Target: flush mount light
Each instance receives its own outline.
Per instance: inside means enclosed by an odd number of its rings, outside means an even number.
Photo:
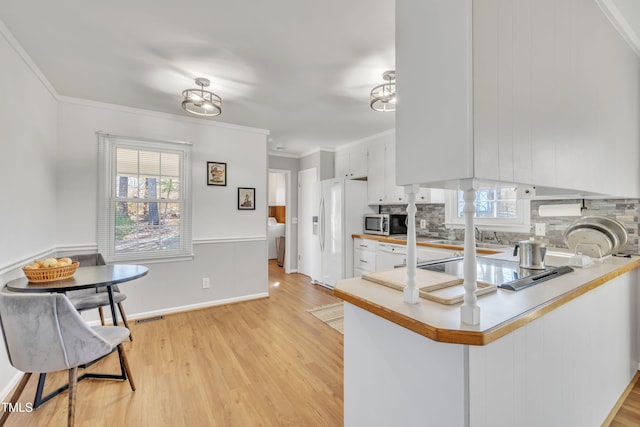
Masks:
[[[222,111],[221,108],[222,99],[214,93],[203,89],[211,84],[207,78],[196,78],[195,83],[201,87],[198,89],[187,89],[182,92],[183,99],[182,104],[183,109],[195,115],[210,117],[220,115]]]
[[[374,111],[388,112],[392,112],[396,110],[396,100],[395,79],[396,75],[395,70],[384,71],[382,77],[387,82],[376,86],[371,90],[370,101],[370,106]]]

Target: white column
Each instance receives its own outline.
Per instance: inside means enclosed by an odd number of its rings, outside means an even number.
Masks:
[[[464,287],[465,291],[463,304],[461,308],[461,321],[466,324],[472,325],[476,325],[480,323],[480,308],[477,304],[477,297],[475,294],[477,287],[476,278],[477,280],[476,251],[474,222],[475,206],[475,190],[470,182],[470,188],[464,188],[464,200],[465,204],[463,210],[465,221],[464,256]]]
[[[407,196],[407,257],[406,261],[407,281],[404,291],[404,302],[416,305],[419,301],[419,292],[416,286],[416,263],[417,259],[416,248],[416,240],[415,215],[417,210],[415,202],[417,193],[419,192],[419,185],[414,184],[404,186],[405,192]]]

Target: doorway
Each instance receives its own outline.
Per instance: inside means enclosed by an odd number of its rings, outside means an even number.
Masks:
[[[282,267],[286,273],[289,273],[291,264],[289,250],[286,249],[291,247],[291,211],[290,207],[291,193],[291,171],[287,170],[273,169],[268,169],[268,207],[267,230],[267,248],[268,258],[278,258],[278,254],[281,250],[282,260]],[[285,239],[279,239],[282,235]]]

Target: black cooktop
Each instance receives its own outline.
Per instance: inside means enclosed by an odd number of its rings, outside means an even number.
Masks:
[[[514,291],[520,290],[574,271],[571,267],[566,266],[560,267],[549,267],[541,270],[537,270],[520,268],[518,262],[479,257],[477,259],[477,281],[496,285],[501,288]],[[459,258],[436,261],[423,263],[418,266],[420,268],[441,272],[462,278],[464,276],[463,259]]]

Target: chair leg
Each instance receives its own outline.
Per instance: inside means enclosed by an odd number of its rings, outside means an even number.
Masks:
[[[75,420],[75,406],[76,402],[77,382],[77,374],[78,368],[74,367],[69,370],[69,384],[68,421],[68,427],[73,427]]]
[[[123,308],[122,303],[118,303],[118,308],[124,324],[127,329],[129,329],[130,332],[129,337],[130,341],[133,341],[133,339],[130,327],[129,327],[127,319]]]
[[[101,321],[101,325],[105,326],[105,322],[103,310],[102,306],[98,307],[98,308]]]
[[[17,401],[28,382],[31,376],[31,373],[25,373],[20,381],[11,397],[9,406],[10,408],[14,407]],[[0,418],[0,427],[4,425],[11,412],[5,407],[2,414]]]
[[[118,352],[120,359],[121,364],[124,368],[126,375],[131,387],[132,391],[136,390],[135,384],[131,374],[127,358],[123,347],[120,343],[117,348],[118,348]]]

